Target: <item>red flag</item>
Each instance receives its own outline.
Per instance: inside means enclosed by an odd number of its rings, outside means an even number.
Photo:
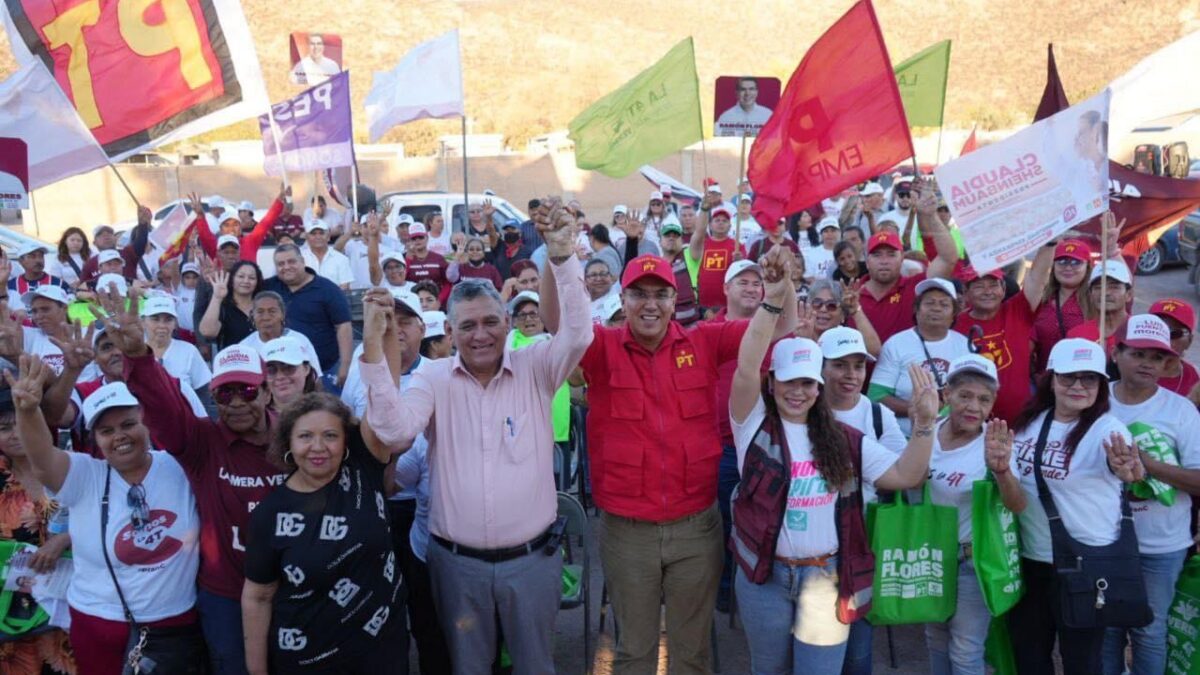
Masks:
[[[960,152],[960,157],[978,149],[978,145],[976,133],[976,128],[973,128],[969,136],[966,140]]]
[[[845,188],[885,172],[914,155],[909,129],[892,66],[871,1],[860,0],[813,44],[793,74],[776,109],[756,139],[750,153],[748,176],[755,192],[754,215],[763,227],[774,227],[780,217],[800,211]]]
[[[1184,216],[1200,207],[1200,180],[1171,178],[1140,173],[1110,160],[1109,165],[1110,189],[1110,207],[1118,222],[1125,221],[1119,240],[1125,254],[1136,257],[1154,245],[1163,232],[1180,221]],[[1068,107],[1069,103],[1059,76],[1051,45],[1049,53],[1047,83],[1034,120],[1038,121]],[[1099,217],[1083,222],[1077,229],[1098,236],[1100,231]]]

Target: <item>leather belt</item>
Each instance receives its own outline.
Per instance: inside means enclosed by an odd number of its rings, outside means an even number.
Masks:
[[[776,556],[776,561],[789,567],[824,567],[837,553],[831,553],[820,556],[805,558],[791,558]]]
[[[542,549],[550,538],[550,528],[533,539],[525,543],[505,548],[495,549],[477,549],[452,542],[435,534],[430,533],[431,539],[454,554],[473,558],[487,562],[496,563],[512,560]]]

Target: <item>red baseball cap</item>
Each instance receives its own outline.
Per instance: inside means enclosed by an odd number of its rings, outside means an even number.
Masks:
[[[1167,298],[1155,302],[1149,309],[1148,313],[1161,317],[1169,317],[1179,322],[1190,330],[1195,331],[1196,319],[1195,312],[1192,306],[1184,300],[1173,298]]]
[[[1074,239],[1069,239],[1059,242],[1055,249],[1054,258],[1069,258],[1079,260],[1086,263],[1091,259],[1091,250],[1088,244],[1082,240]]]
[[[1004,275],[1002,270],[998,268],[980,275],[973,266],[966,265],[959,268],[956,275],[959,281],[961,281],[964,287],[977,279],[990,277],[1000,280],[1004,280]]]
[[[895,249],[899,251],[903,250],[903,248],[899,235],[889,230],[884,230],[871,235],[867,247],[868,253],[872,252],[877,248],[883,246],[887,246]]]
[[[1118,344],[1138,349],[1151,349],[1165,352],[1173,355],[1177,355],[1170,343],[1169,329],[1165,322],[1157,316],[1150,314],[1132,315],[1116,332],[1116,340]]]
[[[661,280],[672,288],[677,288],[674,274],[671,263],[663,258],[651,254],[647,254],[636,257],[626,265],[621,281],[621,288],[628,288],[645,278],[649,277]]]

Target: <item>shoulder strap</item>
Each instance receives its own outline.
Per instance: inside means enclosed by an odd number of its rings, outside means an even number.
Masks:
[[[101,504],[101,549],[104,559],[123,609],[127,621],[134,627],[138,625],[126,601],[116,576],[107,551],[107,530],[111,476],[112,470],[110,465],[106,473],[105,486]]]
[[[82,276],[82,272],[81,267],[77,264],[72,256],[68,255],[67,258],[67,262],[74,271],[77,276],[78,277]]]
[[[876,441],[878,441],[882,438],[883,432],[882,406],[880,402],[872,401],[871,405],[872,423]]]
[[[1055,291],[1055,305],[1057,325],[1061,339],[1065,339],[1067,331],[1065,327],[1061,303],[1059,294]]]

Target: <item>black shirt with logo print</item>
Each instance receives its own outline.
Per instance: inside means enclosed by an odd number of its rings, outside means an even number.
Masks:
[[[250,536],[246,554],[246,579],[261,584],[279,583],[274,597],[268,644],[273,672],[290,672],[312,666],[329,666],[374,650],[393,648],[399,641],[386,639],[392,628],[400,624],[401,575],[392,547],[383,483],[385,465],[374,459],[356,431],[350,435],[349,452],[333,481],[313,493],[296,492],[285,484],[270,494],[251,514]]]

